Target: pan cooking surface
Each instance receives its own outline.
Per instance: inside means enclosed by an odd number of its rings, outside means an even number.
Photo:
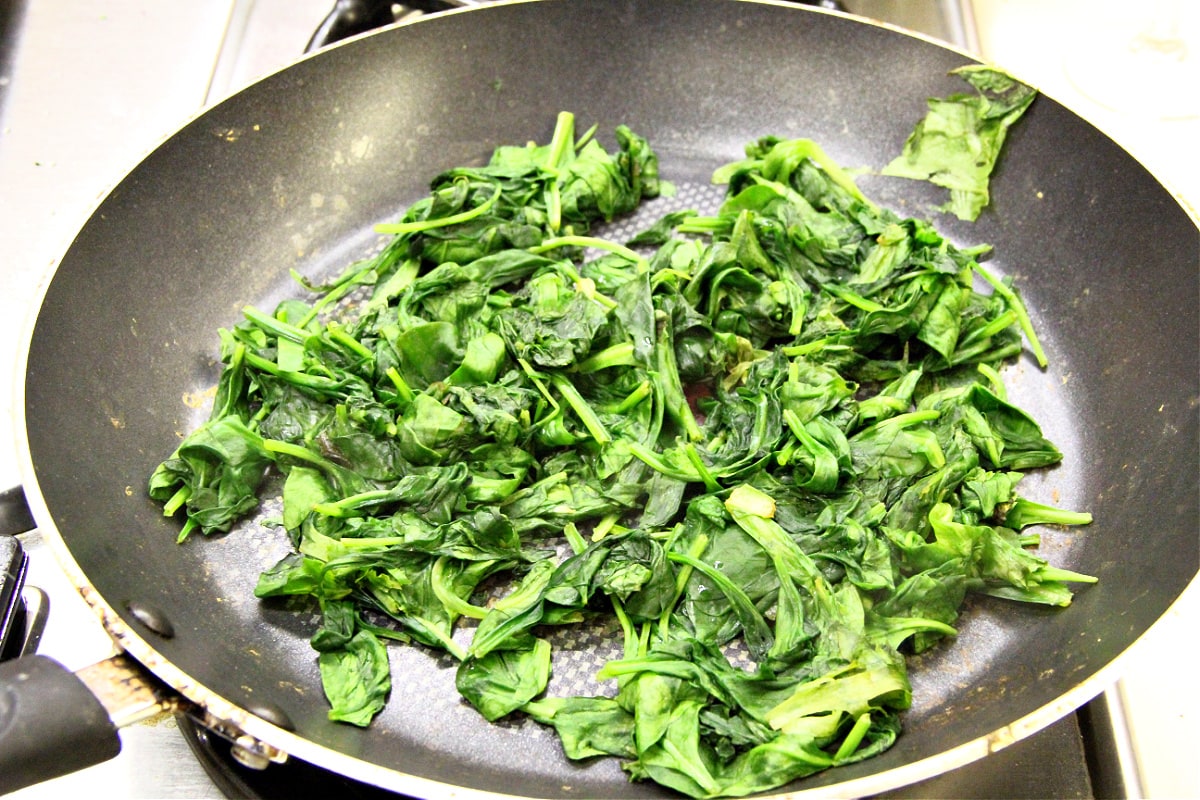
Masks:
[[[403,773],[456,785],[526,794],[661,795],[653,786],[630,785],[614,761],[568,765],[549,731],[524,723],[489,726],[456,698],[451,665],[416,648],[392,647],[395,686],[389,706],[368,731],[327,722],[310,636],[311,612],[253,598],[256,576],[288,549],[283,532],[253,524],[220,538],[174,544],[175,527],[143,493],[148,475],[204,414],[203,392],[215,382],[216,327],[234,323],[245,303],[265,308],[298,292],[287,271],[326,276],[377,245],[371,227],[418,198],[435,171],[486,159],[497,144],[547,139],[557,111],[569,110],[604,139],[622,121],[649,139],[683,206],[715,201],[707,182],[713,167],[740,157],[743,144],[765,134],[812,137],[845,167],[879,167],[897,153],[928,98],[963,90],[947,73],[968,59],[939,46],[833,15],[788,6],[697,0],[614,3],[518,2],[432,18],[335,47],[254,86],[199,117],[145,160],[102,204],[63,259],[45,298],[28,352],[25,411],[33,484],[85,581],[120,616],[131,599],[154,604],[174,622],[175,638],[158,640],[125,618],[111,620],[135,654],[188,675],[184,690],[233,705],[272,704],[288,713],[306,761],[330,763],[393,789],[417,793]],[[1024,495],[1094,512],[1096,523],[1079,531],[1047,533],[1040,551],[1056,565],[1099,576],[1066,610],[1015,607],[995,600],[970,600],[957,642],[913,663],[914,705],[897,746],[880,757],[806,780],[816,787],[910,765],[988,736],[1027,715],[1042,713],[1042,725],[1088,697],[1086,685],[1158,617],[1197,571],[1196,408],[1200,317],[1193,285],[1200,256],[1195,222],[1149,175],[1105,137],[1044,96],[1011,133],[992,187],[992,204],[974,225],[936,215],[935,225],[957,243],[995,245],[994,270],[1018,280],[1051,360],[1044,372],[1024,360],[1004,374],[1014,400],[1028,409],[1065,453],[1064,466],[1021,483]],[[859,184],[874,201],[914,216],[933,217],[940,189],[864,174]],[[588,681],[600,661],[594,643],[577,644],[582,660],[554,664],[558,681]]]

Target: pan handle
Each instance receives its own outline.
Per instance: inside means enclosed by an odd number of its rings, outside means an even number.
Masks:
[[[77,676],[47,656],[32,655],[0,664],[0,795],[97,764],[116,756],[121,746],[116,727],[111,721],[105,708]]]
[[[23,533],[34,529],[37,525],[28,504],[23,487],[17,486],[4,490],[0,490],[0,535]]]
[[[74,673],[47,656],[30,655],[0,664],[0,795],[89,767],[115,757],[121,750],[118,728],[161,712],[181,710],[188,705],[127,656],[119,655]]]

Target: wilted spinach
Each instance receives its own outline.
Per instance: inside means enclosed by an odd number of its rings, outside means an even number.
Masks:
[[[270,469],[284,474],[282,520],[295,551],[262,573],[256,594],[310,598],[323,617],[312,638],[333,719],[367,726],[391,690],[386,641],[411,642],[457,659],[457,689],[489,721],[520,713],[556,729],[568,758],[617,756],[633,779],[650,779],[695,797],[751,794],[883,751],[895,740],[911,697],[904,657],[952,635],[967,592],[1059,606],[1071,603],[1069,584],[1093,579],[1052,566],[1030,551],[1030,524],[1087,524],[1090,516],[1047,507],[1016,494],[1022,471],[1057,464],[1063,457],[1030,416],[1007,400],[998,368],[1021,352],[1023,331],[1042,358],[1017,289],[979,266],[985,247],[961,250],[925,223],[874,206],[813,141],[763,138],[714,176],[729,188],[718,214],[673,212],[629,245],[593,238],[591,230],[661,191],[656,157],[645,140],[621,126],[610,154],[562,113],[550,144],[499,148],[487,166],[448,170],[433,181],[429,197],[380,230],[393,238],[379,254],[270,313],[247,307],[244,321],[221,333],[223,369],[210,421],[186,438],[150,479],[150,494],[187,518],[180,534],[223,532],[257,506],[256,492]],[[601,613],[614,614],[624,653],[596,676],[614,682],[611,697],[548,696],[555,627],[584,624]],[[334,313],[353,290],[368,292],[355,317]]]
[[[972,94],[962,93],[928,100],[928,111],[905,142],[901,155],[884,167],[881,174],[920,180],[927,180],[949,190],[949,199],[943,208],[963,220],[975,220],[990,200],[989,181],[998,160],[1009,129],[1027,111],[1038,92],[999,69],[984,65],[970,65],[953,70],[951,74],[959,75],[976,91]]]

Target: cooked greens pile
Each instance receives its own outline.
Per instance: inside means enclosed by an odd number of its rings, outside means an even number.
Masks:
[[[1090,517],[1037,504],[1016,494],[1022,471],[1059,463],[1061,454],[1026,413],[1008,402],[998,368],[1035,340],[1016,288],[977,263],[986,248],[960,249],[923,223],[874,206],[813,141],[762,138],[714,176],[729,189],[718,215],[673,212],[628,243],[600,240],[591,231],[662,191],[656,156],[644,139],[622,126],[611,154],[563,113],[549,144],[500,147],[485,167],[452,169],[434,178],[429,195],[380,231],[392,237],[381,252],[268,313],[252,308],[220,337],[223,368],[211,415],[151,477],[150,495],[187,517],[180,535],[221,532],[255,510],[266,474],[284,474],[281,521],[296,550],[260,575],[258,597],[309,596],[323,617],[312,638],[333,719],[367,726],[390,692],[387,640],[409,641],[454,657],[460,694],[488,720],[522,714],[555,728],[570,759],[615,755],[633,779],[650,779],[695,797],[748,794],[879,753],[893,744],[911,696],[904,659],[950,635],[967,592],[1063,607],[1072,600],[1067,584],[1093,579],[1051,566],[1026,548],[1039,540],[1028,525],[1086,523]],[[614,614],[624,651],[596,676],[613,690],[602,696],[551,696],[555,629],[594,621]]]

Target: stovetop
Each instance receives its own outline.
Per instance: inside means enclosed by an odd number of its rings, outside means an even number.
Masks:
[[[146,153],[199,110],[296,58],[330,11],[334,0],[173,0],[168,4],[127,0],[57,0],[51,4],[0,3],[0,116],[0,178],[10,205],[0,217],[0,246],[8,264],[0,273],[0,332],[12,343],[23,335],[39,284],[101,195]],[[1143,792],[1137,762],[1145,769],[1148,756],[1134,751],[1127,729],[1129,687],[1116,685],[1080,711],[1038,734],[981,761],[887,797],[1045,797],[1138,796]],[[182,720],[164,716],[123,730],[123,753],[109,763],[11,795],[23,799],[93,794],[134,797],[280,796],[319,786],[353,797],[373,796],[373,791],[297,765],[288,773],[254,773],[230,763],[227,744]],[[55,564],[36,530],[19,538],[29,556],[27,597],[32,621],[48,601],[51,612],[40,635],[39,650],[78,670],[113,653],[112,643]],[[901,25],[977,53],[990,44],[976,20],[986,12],[989,32],[1010,21],[1000,13],[1018,2],[864,0],[842,4],[851,12]],[[19,485],[20,477],[13,460],[0,457],[0,487]],[[0,352],[0,375],[19,375],[12,348]],[[11,406],[5,401],[3,426],[11,431]],[[0,452],[16,452],[5,439],[0,439]],[[1171,717],[1182,723],[1186,708]]]

